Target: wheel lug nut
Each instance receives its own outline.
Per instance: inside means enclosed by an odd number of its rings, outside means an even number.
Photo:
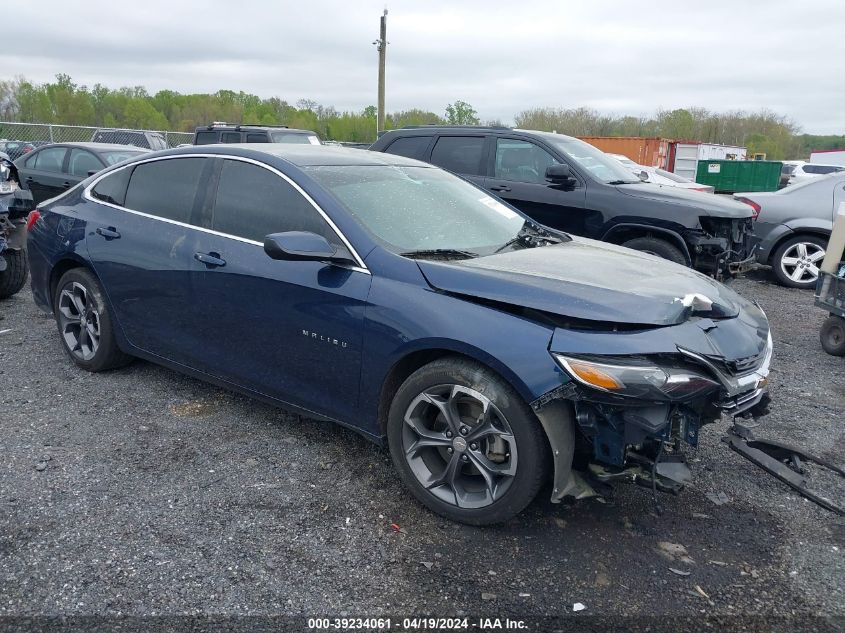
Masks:
[[[452,447],[448,447],[447,450],[448,453],[451,454],[453,453],[454,449]]]
[[[446,434],[445,434],[447,438],[451,438],[453,435],[451,431],[446,431]]]
[[[478,446],[476,443],[472,443],[471,442],[470,447],[472,450],[477,450]]]
[[[464,426],[465,427],[461,427],[460,431],[461,435],[467,435],[468,431],[468,428]]]
[[[467,455],[462,455],[461,459],[465,462],[469,460],[468,459]]]

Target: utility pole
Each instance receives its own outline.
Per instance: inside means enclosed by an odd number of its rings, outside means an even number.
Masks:
[[[377,133],[384,130],[385,120],[385,78],[386,50],[388,43],[386,37],[386,20],[388,12],[386,7],[383,14],[380,19],[380,38],[372,43],[377,46],[379,57],[378,96],[377,123]]]

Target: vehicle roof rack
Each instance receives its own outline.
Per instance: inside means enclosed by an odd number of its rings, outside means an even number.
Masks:
[[[496,125],[489,126],[481,125],[468,125],[442,124],[433,123],[431,124],[423,124],[405,125],[400,129],[417,129],[433,127],[446,128],[463,128],[482,129],[505,130],[509,130],[513,129],[513,127]]]
[[[208,131],[220,127],[231,127],[236,130],[240,130],[242,128],[252,127],[265,128],[283,128],[288,129],[289,126],[285,125],[271,125],[256,123],[230,124],[224,121],[215,121],[207,126]]]
[[[239,129],[243,127],[273,128],[278,128],[289,129],[289,126],[285,125],[270,124],[252,123],[243,123],[237,125],[235,129]]]

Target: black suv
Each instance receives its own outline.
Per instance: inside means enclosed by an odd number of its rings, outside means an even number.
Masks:
[[[218,122],[209,125],[196,128],[193,141],[193,145],[202,145],[222,143],[287,143],[320,145],[321,141],[316,133],[310,130],[294,129],[283,126],[254,125],[242,124],[235,125]]]
[[[562,134],[497,127],[413,126],[385,132],[369,149],[427,161],[458,174],[515,206],[539,222],[549,227],[651,253],[694,268],[718,278],[725,278],[752,267],[756,243],[751,236],[752,210],[749,206],[716,196],[641,182],[620,163],[588,143]]]

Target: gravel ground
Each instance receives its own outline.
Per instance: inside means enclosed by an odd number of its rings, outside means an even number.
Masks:
[[[482,529],[451,524],[423,509],[399,486],[386,452],[349,431],[278,410],[144,362],[95,376],[75,369],[61,351],[53,320],[39,312],[26,291],[0,304],[0,508],[0,615],[153,614],[443,615],[488,614],[531,616],[571,614],[576,601],[591,615],[656,615],[845,616],[845,521],[807,501],[727,448],[719,441],[726,425],[707,427],[691,457],[695,483],[676,497],[660,496],[666,513],[656,516],[649,490],[622,485],[612,501],[551,505],[545,492],[527,511],[504,526]],[[774,403],[758,434],[797,443],[840,464],[845,460],[845,390],[842,379],[845,360],[823,354],[817,339],[824,313],[812,307],[811,293],[776,287],[759,278],[734,283],[743,295],[760,303],[771,319],[776,348],[771,378]],[[845,486],[812,469],[811,479],[835,491],[830,495],[845,504]],[[707,494],[724,493],[728,502],[717,506]]]

